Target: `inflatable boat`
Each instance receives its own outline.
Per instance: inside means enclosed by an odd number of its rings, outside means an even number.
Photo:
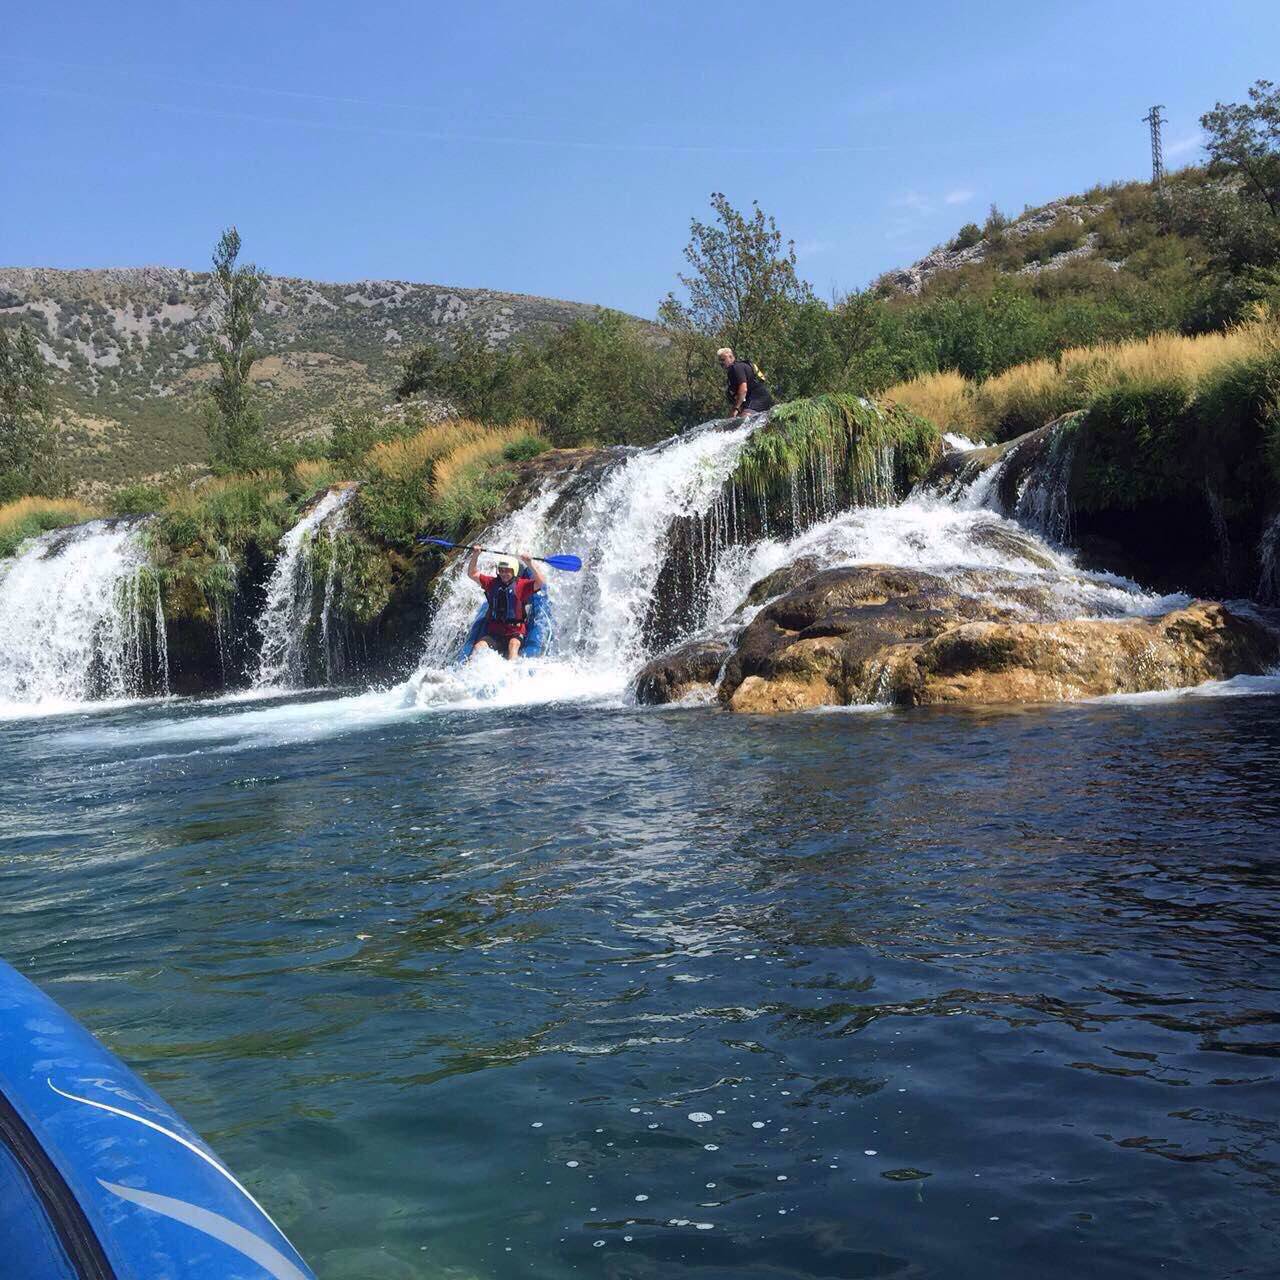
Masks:
[[[521,647],[520,657],[541,657],[550,642],[553,617],[552,610],[547,590],[545,586],[534,594],[528,606],[527,631]],[[467,662],[484,630],[488,607],[487,602],[482,604],[473,622],[457,659],[459,663]],[[522,577],[529,572],[522,569]]]
[[[0,1275],[28,1280],[315,1280],[311,1271],[264,1210],[196,1134],[147,1086],[57,1005],[8,965],[0,960]]]

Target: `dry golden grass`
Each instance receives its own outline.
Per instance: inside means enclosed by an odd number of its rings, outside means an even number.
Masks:
[[[88,505],[73,499],[56,499],[37,497],[22,497],[0,506],[0,527],[7,528],[34,518],[38,519],[46,517],[59,519],[60,524],[89,520],[100,513]]]
[[[991,438],[999,431],[1030,430],[1070,410],[1083,408],[1100,395],[1125,386],[1178,382],[1194,393],[1200,382],[1227,364],[1280,353],[1280,322],[1262,309],[1256,317],[1225,332],[1190,337],[1166,333],[1127,342],[1068,349],[1056,359],[1039,359],[1014,367],[978,385],[955,372],[945,372],[921,376],[887,389],[884,398],[901,404],[933,422],[938,428]]]
[[[480,423],[464,419],[457,419],[430,426],[410,437],[384,442],[374,446],[363,458],[365,468],[382,476],[402,478],[418,473],[455,450],[490,435],[490,431]]]
[[[263,495],[266,500],[286,499],[287,494],[282,475],[274,470],[258,470],[233,473],[219,477],[205,477],[193,484],[174,489],[168,496],[166,507],[170,511],[179,510],[192,511],[204,509],[250,492]]]
[[[0,506],[0,555],[10,555],[22,541],[44,531],[82,522],[101,514],[99,510],[75,499],[53,499],[37,497],[23,497]]]
[[[303,460],[294,465],[294,473],[299,483],[311,491],[329,487],[340,479],[339,468],[333,461],[327,459]]]
[[[927,419],[942,429],[968,434],[978,427],[972,400],[972,384],[962,375],[953,371],[942,371],[937,373],[921,375],[897,384],[886,391],[882,398],[898,404]]]
[[[1022,430],[1030,430],[1077,406],[1057,364],[1050,359],[1039,359],[1014,367],[974,388],[973,399],[976,418],[982,430],[989,431],[1003,424],[1011,424]]]
[[[506,427],[486,430],[483,436],[460,443],[433,465],[431,495],[433,503],[442,503],[450,492],[463,479],[499,460],[508,446],[519,440],[530,437],[540,438],[541,430],[537,423],[526,420],[519,420]]]
[[[1180,382],[1193,391],[1201,381],[1224,365],[1260,356],[1275,350],[1279,334],[1276,323],[1265,315],[1224,332],[1189,337],[1173,334],[1158,334],[1142,340],[1063,351],[1059,361],[1062,377],[1076,401],[1082,405],[1102,393],[1125,385]]]

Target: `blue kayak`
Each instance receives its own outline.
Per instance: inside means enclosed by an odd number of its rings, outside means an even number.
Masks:
[[[263,1209],[194,1132],[157,1095],[55,1003],[8,965],[0,960],[0,1274],[31,1280],[315,1280],[311,1271]]]
[[[547,590],[545,586],[534,594],[528,607],[527,631],[521,647],[521,657],[537,657],[544,653],[551,640],[553,613]],[[477,642],[483,633],[489,606],[485,602],[480,608],[473,622],[457,659],[459,663],[465,662],[471,655]]]

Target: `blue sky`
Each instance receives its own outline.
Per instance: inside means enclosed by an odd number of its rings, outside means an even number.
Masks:
[[[1275,0],[901,3],[550,3],[296,2],[63,3],[10,9],[0,50],[0,145],[6,194],[0,201],[0,264],[67,267],[158,264],[204,269],[220,228],[237,223],[249,258],[273,273],[340,281],[384,277],[501,289],[597,302],[649,316],[676,278],[691,215],[703,215],[713,189],[743,207],[756,198],[796,243],[802,272],[823,295],[864,285],[882,270],[912,261],[996,202],[1008,212],[1103,181],[1149,174],[1146,108],[1165,103],[1168,164],[1196,159],[1199,115],[1217,100],[1240,101],[1253,79],[1280,71],[1280,23]]]

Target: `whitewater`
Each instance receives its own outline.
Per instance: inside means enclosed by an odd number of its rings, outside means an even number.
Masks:
[[[974,591],[972,569],[984,570],[983,591],[1017,613],[1020,588],[1037,585],[1059,619],[1155,616],[1187,603],[1187,596],[1154,594],[1117,575],[1082,570],[1071,552],[1035,530],[1038,512],[1057,522],[1057,500],[1045,479],[1029,481],[1012,519],[996,511],[997,466],[945,496],[920,488],[899,504],[888,499],[886,484],[871,487],[883,503],[826,514],[833,505],[821,474],[810,475],[811,493],[795,490],[792,536],[741,536],[737,508],[748,500],[730,482],[744,446],[766,418],[741,423],[714,423],[647,449],[620,449],[592,478],[544,481],[528,500],[483,532],[484,545],[546,555],[575,552],[586,561],[582,574],[550,573],[554,621],[548,656],[511,663],[486,650],[459,666],[454,657],[482,601],[459,556],[437,582],[434,613],[415,671],[401,683],[335,698],[302,691],[302,632],[314,604],[308,553],[315,537],[340,531],[352,490],[329,492],[284,538],[258,625],[261,654],[253,689],[204,702],[208,715],[157,716],[128,732],[160,747],[185,741],[221,751],[344,735],[427,714],[467,713],[574,704],[619,708],[630,704],[630,684],[645,661],[678,640],[730,631],[747,623],[766,602],[744,604],[750,586],[777,569],[808,557],[823,567],[877,564],[907,566],[937,574],[962,591]],[[656,646],[647,635],[677,522],[692,523],[698,583],[678,631]],[[1202,687],[1196,695],[1275,692],[1275,678],[1266,677]],[[69,735],[68,745],[102,743],[121,731],[88,727]],[[130,529],[112,531],[123,567],[135,565]],[[84,691],[68,680],[63,710]],[[327,653],[328,583],[323,612]]]

